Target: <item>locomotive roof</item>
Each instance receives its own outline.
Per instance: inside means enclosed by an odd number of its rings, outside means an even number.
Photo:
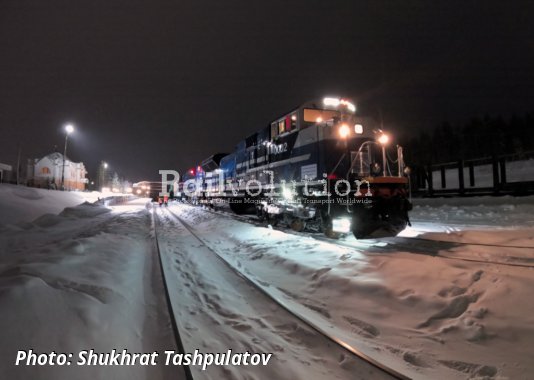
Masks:
[[[215,153],[202,161],[202,164],[206,162],[212,161],[216,163],[217,164],[219,164],[221,159],[225,156],[229,154],[227,153]]]
[[[323,102],[325,98],[321,98],[316,98],[308,101],[297,106],[286,112],[281,114],[270,122],[269,125],[273,122],[274,122],[291,113],[301,108],[325,109],[331,109],[327,106],[325,106]],[[335,97],[339,99],[344,99],[346,100],[348,98],[341,98]]]
[[[204,170],[208,167],[211,171],[213,166],[219,167],[221,159],[227,155],[229,154],[227,153],[217,153],[213,155],[212,155],[201,162],[200,165]]]

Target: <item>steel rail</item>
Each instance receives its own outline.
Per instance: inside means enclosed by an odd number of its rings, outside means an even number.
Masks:
[[[283,301],[269,293],[254,280],[240,271],[202,239],[198,235],[190,225],[175,213],[168,209],[166,210],[179,222],[184,226],[184,228],[212,253],[233,272],[263,294],[306,325],[337,345],[341,347],[351,354],[395,378],[401,380],[407,380],[411,378],[387,366],[364,353],[344,340],[329,333],[322,328],[316,325],[303,315],[295,311]]]
[[[169,289],[167,283],[163,261],[158,239],[157,230],[157,219],[154,214],[156,210],[153,206],[151,210],[152,225],[152,229],[155,247],[158,255],[158,261],[164,289],[166,302],[174,338],[178,349],[179,353],[186,354],[178,326],[177,319],[176,319],[171,300]],[[191,370],[190,365],[182,365],[182,366],[186,380],[194,380]]]

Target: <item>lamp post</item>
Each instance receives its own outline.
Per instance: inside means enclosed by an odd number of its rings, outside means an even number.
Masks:
[[[61,186],[62,190],[65,190],[64,183],[65,163],[66,156],[67,150],[68,136],[74,131],[74,127],[70,124],[69,124],[65,126],[66,135],[65,138],[64,150],[62,171]]]
[[[101,163],[101,172],[99,180],[100,191],[102,191],[103,188],[107,187],[107,179],[106,172],[108,167],[108,163],[103,161]]]

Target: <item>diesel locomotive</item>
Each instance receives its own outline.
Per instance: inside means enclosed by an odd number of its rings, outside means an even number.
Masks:
[[[404,229],[409,222],[408,212],[411,208],[408,192],[408,181],[401,146],[393,146],[390,136],[378,127],[372,118],[357,116],[355,104],[345,98],[327,97],[306,103],[281,116],[237,144],[234,151],[228,154],[214,154],[183,175],[177,192],[191,201],[213,205],[224,202],[236,213],[255,213],[260,217],[273,223],[284,222],[296,231],[319,230],[332,237],[352,232],[357,239],[394,236]]]

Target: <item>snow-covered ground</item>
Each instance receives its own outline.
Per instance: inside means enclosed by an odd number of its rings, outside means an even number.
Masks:
[[[213,352],[225,352],[229,349],[235,352],[273,353],[273,357],[268,366],[250,367],[209,367],[205,372],[196,367],[192,367],[194,379],[375,379],[390,379],[391,377],[361,360],[352,357],[344,350],[323,337],[278,306],[234,273],[219,260],[209,250],[184,228],[167,209],[157,209],[160,227],[158,233],[160,248],[165,259],[165,265],[174,306],[182,334],[186,351],[190,352],[197,348]]]
[[[150,232],[150,213],[145,209],[146,200],[110,208],[86,203],[73,208],[67,208],[59,215],[43,215],[32,223],[5,226],[0,229],[0,348],[0,374],[3,379],[111,379],[132,379],[179,378],[179,372],[168,367],[45,366],[14,366],[17,351],[31,349],[39,353],[74,353],[74,361],[79,351],[93,349],[101,353],[125,348],[132,352],[151,352],[155,350],[175,349],[168,317],[165,313],[165,301],[161,283],[157,281],[154,255],[148,254],[154,250]]]
[[[306,307],[308,314],[328,329],[368,354],[414,378],[463,378],[474,377],[529,378],[534,371],[531,354],[534,349],[534,305],[528,301],[534,291],[534,268],[513,267],[443,259],[414,253],[411,246],[407,249],[379,241],[361,241],[349,237],[342,243],[357,244],[352,248],[267,228],[260,228],[197,208],[180,205],[173,210],[189,222],[209,245],[259,283],[268,291],[287,302]],[[500,204],[482,206],[472,201],[462,206],[440,206],[416,207],[411,234],[427,239],[475,242],[533,247],[522,249],[523,258],[534,259],[533,228],[512,229],[516,224],[531,225],[532,214],[524,213],[524,224],[518,218],[511,218],[515,207],[521,210],[530,208],[532,199],[524,198],[512,208],[513,199],[507,207]],[[431,248],[478,258],[489,249],[493,259],[507,259],[509,248],[477,246],[445,246],[437,243]],[[499,221],[484,220],[483,214],[493,213],[502,209],[509,218]],[[478,231],[479,226],[466,227],[475,219],[488,225],[493,224],[492,230]],[[425,234],[431,225],[442,233]],[[444,215],[452,216],[447,219],[440,219]],[[461,218],[462,214],[474,217]]]
[[[175,349],[153,238],[152,215],[156,218],[159,241],[174,309],[187,351],[222,352],[233,351],[273,352],[273,359],[267,367],[212,367],[205,371],[192,367],[196,379],[376,378],[380,375],[292,317],[218,262],[216,258],[180,224],[174,215],[184,219],[207,245],[271,294],[280,299],[326,331],[412,378],[428,379],[500,378],[529,379],[534,372],[534,305],[530,300],[534,291],[534,268],[470,262],[432,256],[438,254],[534,264],[534,198],[488,198],[416,200],[412,216],[413,226],[396,239],[356,241],[352,236],[337,242],[319,240],[312,236],[260,227],[196,207],[180,204],[154,210],[142,199],[111,208],[87,203],[66,209],[58,215],[45,214],[32,222],[14,217],[0,225],[0,372],[4,378],[62,379],[71,378],[162,379],[180,377],[179,367],[82,367],[14,367],[17,350],[31,348],[40,352],[73,352],[93,348],[101,352],[125,348],[136,353]],[[43,204],[52,202],[45,196],[19,204],[16,212],[0,193],[0,210],[29,215],[32,208],[49,212]]]

